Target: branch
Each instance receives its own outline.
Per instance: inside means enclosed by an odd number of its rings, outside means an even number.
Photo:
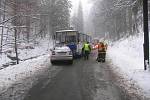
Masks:
[[[12,17],[7,19],[0,23],[1,24],[3,24],[16,17],[20,15],[16,15]]]

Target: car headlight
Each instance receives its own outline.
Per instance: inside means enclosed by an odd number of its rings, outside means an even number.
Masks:
[[[52,55],[55,55],[55,51],[52,51]]]

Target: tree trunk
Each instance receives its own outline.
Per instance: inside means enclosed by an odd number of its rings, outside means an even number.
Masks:
[[[149,35],[148,22],[148,0],[143,0],[143,15],[144,29],[144,69],[146,70],[148,66],[147,67],[146,60],[149,65]]]
[[[0,53],[1,51],[2,53],[2,51],[3,45],[2,47],[3,43],[3,39],[4,31],[4,26],[2,26],[1,41]],[[3,9],[4,7],[3,15],[3,19],[2,19],[4,22],[5,18],[5,11],[6,7],[5,4],[5,0],[4,1],[4,5]],[[0,3],[1,5],[1,0]],[[1,7],[1,6],[0,5],[0,7]],[[4,25],[4,24],[3,23],[3,25]]]
[[[19,63],[18,55],[17,42],[17,29],[15,27],[14,31],[16,31],[14,33],[15,37],[14,35],[15,39],[15,51],[17,62],[18,65]]]
[[[17,29],[16,28],[18,27],[14,27],[14,39],[15,45],[14,43],[15,48],[14,46],[16,56],[17,64],[19,64],[18,53],[18,52],[17,48],[18,50],[17,45]],[[16,26],[17,26],[17,18],[19,17],[15,17],[13,21],[13,25]],[[17,15],[17,5],[14,5],[14,15]],[[17,0],[15,0],[15,4],[17,4]]]

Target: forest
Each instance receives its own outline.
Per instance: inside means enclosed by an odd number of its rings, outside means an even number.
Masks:
[[[56,31],[62,29],[68,29],[70,25],[70,14],[71,2],[68,0],[0,0],[0,54],[5,53],[12,52],[12,50],[15,52],[16,56],[17,57],[13,59],[19,59],[17,50],[18,48],[21,49],[32,48],[34,48],[29,45],[27,45],[28,44],[32,43],[33,44],[38,44],[38,38],[46,38],[44,37],[52,38],[52,34]],[[21,47],[22,43],[27,44],[22,48]]]
[[[39,45],[39,39],[43,39],[48,38],[46,39],[53,40],[53,35],[57,30],[68,29],[73,29],[77,30],[82,33],[89,34],[94,38],[102,38],[105,40],[117,41],[125,37],[127,37],[142,34],[143,32],[143,4],[142,0],[87,0],[88,4],[93,6],[85,6],[84,1],[79,1],[78,5],[75,12],[71,16],[72,6],[72,0],[0,0],[0,54],[6,54],[9,52],[14,52],[16,57],[13,59],[18,59],[18,49],[30,49],[34,48],[29,44]],[[149,4],[149,10],[150,8],[150,0],[148,0]],[[21,45],[25,44],[25,46]]]
[[[142,0],[95,0],[90,2],[93,2],[93,6],[91,11],[89,17],[93,18],[92,19],[94,30],[93,32],[95,36],[99,36],[104,37],[107,39],[112,40],[118,40],[124,37],[133,36],[133,35],[137,35],[141,32],[140,28],[141,30],[143,26],[143,11]],[[150,5],[150,2],[149,3]]]

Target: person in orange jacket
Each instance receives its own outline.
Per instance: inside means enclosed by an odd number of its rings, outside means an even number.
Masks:
[[[105,62],[106,53],[107,47],[108,46],[103,44],[105,43],[101,42],[98,44],[98,52],[97,61],[100,62]]]

